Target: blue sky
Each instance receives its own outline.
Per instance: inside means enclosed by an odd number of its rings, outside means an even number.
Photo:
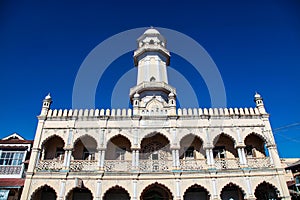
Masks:
[[[72,108],[72,89],[77,72],[82,62],[92,49],[109,37],[125,30],[141,27],[150,26],[169,28],[183,33],[191,37],[204,47],[216,64],[222,76],[226,90],[228,107],[254,107],[253,96],[256,90],[263,96],[266,107],[269,113],[279,151],[281,157],[300,157],[300,151],[296,150],[300,143],[300,116],[300,96],[299,92],[300,80],[300,3],[296,1],[199,1],[96,1],[7,1],[0,1],[0,89],[1,93],[0,104],[0,133],[1,137],[17,132],[29,139],[33,139],[37,122],[36,116],[39,114],[43,97],[50,91],[53,98],[53,108]],[[122,74],[133,67],[132,52],[122,56],[108,68],[100,82],[108,83],[98,88],[96,98],[97,107],[110,107],[105,97],[110,95],[113,88],[109,87],[109,83],[114,84]],[[200,76],[197,76],[185,60],[172,53],[171,67],[180,69],[196,90],[201,107],[210,107],[210,101],[207,88]]]

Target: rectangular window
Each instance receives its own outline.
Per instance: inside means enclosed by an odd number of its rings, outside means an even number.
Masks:
[[[150,156],[152,156],[152,160],[158,160],[159,158],[158,154],[159,153],[155,152]]]
[[[216,146],[213,150],[213,154],[214,158],[220,158],[218,159],[226,158],[226,155],[225,146]]]
[[[57,147],[56,150],[55,158],[60,159],[58,160],[63,160],[64,158],[64,151],[63,147]]]
[[[247,145],[245,148],[245,152],[247,157],[254,157],[254,150],[252,145]]]
[[[24,154],[24,152],[8,151],[3,151],[1,152],[0,161],[0,165],[13,165],[11,166],[21,165],[23,160]]]
[[[194,147],[189,147],[185,149],[185,158],[191,158],[189,159],[194,158]]]

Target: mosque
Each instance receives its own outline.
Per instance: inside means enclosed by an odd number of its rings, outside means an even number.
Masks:
[[[155,28],[149,28],[137,40],[137,48],[133,55],[134,63],[137,68],[137,84],[128,91],[132,107],[131,109],[52,109],[52,99],[49,94],[44,98],[38,121],[31,156],[21,199],[26,200],[144,200],[194,200],[198,199],[209,200],[269,200],[290,199],[288,188],[285,182],[284,171],[281,165],[268,114],[265,109],[263,99],[257,92],[254,96],[254,108],[178,108],[176,88],[168,84],[167,68],[170,64],[170,53],[167,48],[166,39]]]

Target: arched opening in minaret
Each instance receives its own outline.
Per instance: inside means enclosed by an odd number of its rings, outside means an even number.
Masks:
[[[92,137],[88,135],[85,135],[76,140],[74,144],[74,149],[72,155],[75,161],[76,160],[95,160],[95,154],[97,146],[97,144],[96,140]]]
[[[230,183],[224,187],[221,192],[221,199],[224,200],[244,200],[245,193],[241,188],[236,185],[232,183]]]
[[[59,160],[63,160],[64,158],[64,148],[65,144],[62,138],[56,135],[54,135],[43,142],[42,147],[42,154],[41,159],[44,160],[54,160],[52,159]]]
[[[107,149],[105,153],[105,161],[104,165],[105,171],[129,171],[131,170],[132,158],[131,141],[130,143],[129,139],[122,135],[117,135],[110,139],[107,144]]]
[[[142,140],[141,145],[140,160],[139,164],[140,170],[145,171],[160,171],[171,170],[172,164],[172,159],[170,148],[170,143],[168,139],[163,135],[160,133],[155,132],[148,135]]]
[[[203,187],[199,185],[195,184],[196,185],[193,185],[186,190],[183,197],[184,200],[199,200],[197,199],[205,200],[209,200],[210,196],[208,191]]]
[[[255,194],[256,199],[263,200],[271,200],[269,199],[275,200],[279,200],[279,192],[277,188],[270,184],[266,182],[263,182],[256,187],[255,191],[254,195]]]
[[[105,192],[103,199],[104,200],[130,200],[130,196],[128,192],[123,188],[118,186],[116,186],[109,189],[109,190]]]

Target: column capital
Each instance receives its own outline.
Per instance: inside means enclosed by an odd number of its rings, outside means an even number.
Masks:
[[[101,148],[97,148],[97,151],[105,151],[107,149],[103,147],[99,147]]]

